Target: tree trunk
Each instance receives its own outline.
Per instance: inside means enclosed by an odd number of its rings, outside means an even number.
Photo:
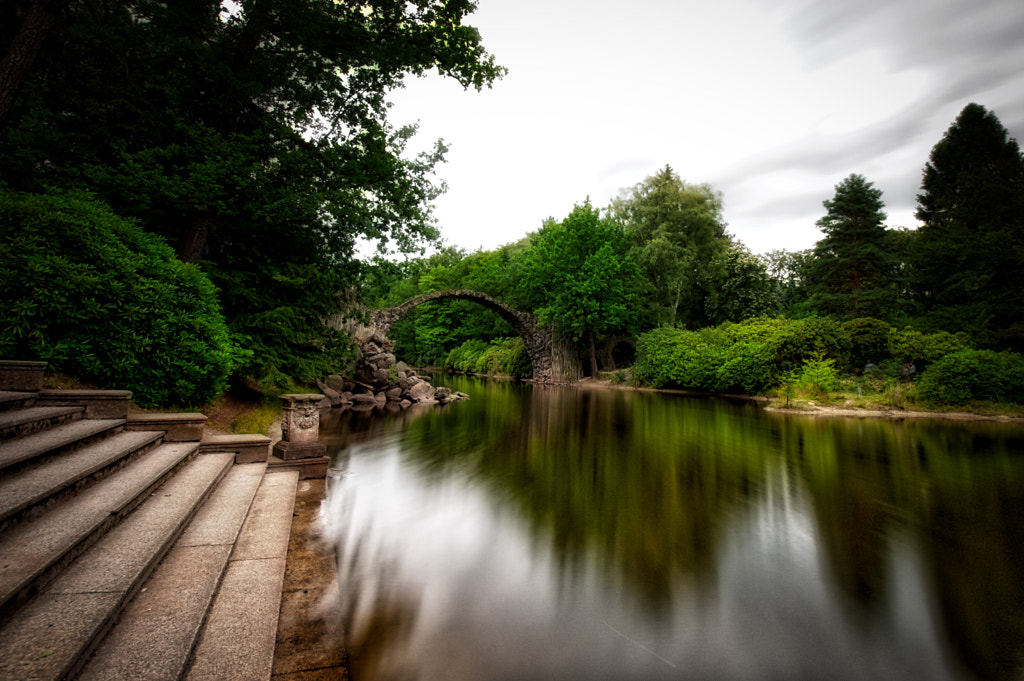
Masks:
[[[0,126],[4,123],[12,108],[18,92],[28,74],[35,59],[62,10],[69,4],[70,0],[35,0],[30,6],[20,24],[18,31],[6,52],[0,60]]]
[[[596,353],[595,338],[594,333],[592,330],[588,332],[589,340],[589,350],[591,370],[591,376],[596,379],[599,373]]]
[[[205,213],[194,216],[186,225],[178,246],[178,258],[185,262],[196,263],[208,253],[208,242],[214,223],[212,217]]]

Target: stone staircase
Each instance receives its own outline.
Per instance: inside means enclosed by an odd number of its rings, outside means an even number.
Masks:
[[[123,391],[41,391],[43,363],[0,362],[0,681],[47,679],[270,679],[281,594],[298,471],[267,472],[266,460],[236,465],[236,451],[220,442],[201,450],[204,418],[201,414],[127,416],[130,393]]]

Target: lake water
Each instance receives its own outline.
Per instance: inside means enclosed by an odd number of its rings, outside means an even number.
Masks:
[[[676,680],[939,680],[1024,678],[1024,426],[986,422],[906,421],[788,416],[766,413],[755,403],[648,393],[554,388],[438,375],[434,381],[471,394],[471,401],[392,414],[333,412],[322,419],[321,436],[341,473],[330,479],[323,520],[337,549],[340,602],[335,607],[346,628],[351,678],[356,681]]]

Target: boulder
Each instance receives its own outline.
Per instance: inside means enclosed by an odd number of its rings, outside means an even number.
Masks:
[[[360,326],[356,330],[352,335],[352,339],[357,346],[361,346],[373,336],[374,330],[368,327]]]
[[[346,391],[345,383],[346,383],[345,379],[341,376],[337,374],[332,374],[327,377],[326,382],[327,386],[339,393]]]
[[[341,403],[341,397],[340,393],[332,388],[327,384],[322,381],[317,381],[317,386],[321,393],[324,394],[330,406],[331,406]]]
[[[396,371],[402,373],[407,373],[411,368],[403,361],[397,361],[395,365]]]
[[[433,400],[435,389],[428,383],[422,382],[414,385],[405,393],[405,396],[413,402],[423,403],[427,400]]]
[[[352,396],[351,400],[353,404],[357,406],[364,405],[375,405],[377,401],[375,395],[368,393],[360,393]]]
[[[452,392],[450,388],[443,386],[435,388],[435,399],[442,400],[447,399],[451,396]]]
[[[367,362],[378,367],[389,367],[395,364],[396,360],[393,354],[383,352],[371,356],[366,359]]]
[[[387,391],[386,395],[389,402],[397,402],[401,399],[402,391],[401,387],[394,387]]]

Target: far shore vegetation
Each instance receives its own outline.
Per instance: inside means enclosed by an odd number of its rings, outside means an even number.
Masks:
[[[345,3],[262,2],[225,14],[215,2],[198,13],[193,5],[120,0],[107,3],[54,3],[46,25],[32,27],[16,2],[0,44],[0,345],[0,358],[46,360],[56,381],[129,389],[143,408],[195,408],[214,405],[231,393],[261,400],[345,371],[355,354],[347,335],[324,323],[329,317],[361,318],[367,309],[392,306],[426,292],[454,288],[476,289],[539,318],[576,346],[585,375],[651,387],[770,397],[783,405],[811,401],[874,408],[976,409],[1017,413],[1024,395],[1024,155],[993,112],[974,102],[965,107],[923,162],[916,228],[888,225],[882,192],[856,172],[837,184],[817,223],[822,238],[808,251],[753,254],[726,228],[723,195],[711,185],[684,180],[667,164],[601,208],[584,199],[567,216],[551,217],[516,243],[476,253],[444,245],[431,205],[444,188],[434,173],[448,151],[442,141],[414,158],[405,149],[416,130],[389,123],[387,97],[407,77],[434,69],[476,91],[499,84],[506,71],[482,46],[479,31],[462,23],[474,3],[437,3],[411,15],[408,3],[379,1],[372,11],[351,12]],[[421,305],[391,329],[397,355],[409,364],[528,378],[532,370],[523,343],[503,320],[473,302],[446,300]],[[383,253],[370,261],[358,259],[355,245],[364,238],[379,241]]]

